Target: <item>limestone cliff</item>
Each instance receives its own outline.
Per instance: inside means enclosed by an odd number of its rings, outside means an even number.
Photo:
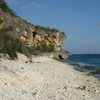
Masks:
[[[64,33],[59,31],[56,29],[45,28],[41,26],[37,26],[33,25],[27,21],[22,19],[23,18],[18,17],[7,5],[4,1],[5,0],[1,0],[0,3],[0,33],[8,35],[13,38],[15,39],[19,39],[20,40],[29,47],[31,48],[32,47],[38,47],[42,45],[40,44],[45,44],[47,46],[51,46],[53,47],[55,52],[62,52],[62,46],[66,37]]]

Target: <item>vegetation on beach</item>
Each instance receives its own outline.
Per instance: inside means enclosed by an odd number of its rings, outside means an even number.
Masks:
[[[22,46],[20,42],[16,39],[13,39],[12,37],[2,34],[0,34],[0,42],[1,44],[0,49],[0,53],[4,53],[7,54],[13,59],[18,56],[16,54],[17,51],[21,52],[22,50]]]
[[[48,27],[44,27],[40,25],[35,25],[35,28],[38,30],[45,30],[46,31],[51,30],[53,32],[57,32],[60,31],[54,28],[52,29]]]
[[[32,46],[34,47],[29,47],[22,42],[18,39],[15,39],[11,37],[8,35],[6,35],[2,33],[0,33],[0,42],[1,44],[0,49],[0,53],[7,53],[12,59],[17,58],[17,56],[16,52],[18,52],[22,53],[26,55],[31,54],[37,55],[44,52],[50,52],[54,51],[54,46],[52,45],[41,44],[40,46],[36,47]]]
[[[12,58],[12,59],[17,58],[17,52],[19,52],[23,54],[28,55],[28,56],[32,54],[34,55],[38,55],[42,53],[44,53],[56,51],[62,50],[62,45],[64,42],[64,40],[66,37],[65,33],[58,30],[59,29],[53,28],[45,27],[38,25],[34,25],[27,21],[22,18],[18,17],[13,11],[13,10],[9,8],[9,7],[5,1],[6,0],[1,0],[0,3],[0,35],[0,53],[7,54]],[[67,55],[67,52],[65,52],[61,55]],[[60,52],[59,54],[61,54]],[[61,58],[60,56],[59,58]]]
[[[55,29],[57,28],[52,28],[46,27],[39,25],[35,25],[36,30],[44,30],[49,33],[52,32],[52,33],[55,32],[60,32],[65,35],[65,33],[60,31],[61,30]]]
[[[9,8],[7,4],[4,0],[0,0],[0,6],[1,10],[7,13],[7,12],[11,14],[13,16],[17,16],[12,9]]]
[[[41,51],[44,52],[50,52],[54,51],[54,45],[50,44],[46,45],[45,43],[41,43],[41,45],[36,47],[36,49]]]
[[[0,17],[0,26],[3,22],[3,21]]]
[[[10,31],[14,28],[11,26],[10,26],[6,28],[4,27],[0,29],[0,33],[5,33]]]

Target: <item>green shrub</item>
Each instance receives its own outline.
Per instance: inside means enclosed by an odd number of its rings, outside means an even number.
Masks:
[[[41,43],[41,45],[36,47],[35,49],[42,52],[50,52],[54,51],[54,45],[49,44],[49,45],[44,44],[46,43]]]
[[[19,39],[15,39],[9,36],[8,33],[6,36],[4,33],[0,33],[0,45],[1,43],[0,48],[0,53],[4,53],[9,54],[9,55],[12,59],[17,58],[17,56],[16,52],[18,52],[26,54],[28,51],[26,45],[22,43]]]
[[[16,41],[12,38],[8,36],[4,36],[4,42],[3,40],[4,44],[3,51],[1,52],[9,54],[9,55],[13,60],[16,56],[17,57],[15,48],[16,46]]]
[[[8,26],[7,28],[3,27],[4,28],[0,29],[0,32],[4,32],[3,33],[11,31],[13,28],[12,26]]]
[[[34,47],[29,47],[18,39],[13,38],[8,34],[4,33],[0,33],[0,45],[1,43],[0,48],[0,53],[4,53],[7,54],[13,59],[17,58],[17,56],[16,52],[18,52],[22,53],[26,55],[33,54],[34,55],[38,55],[45,52],[52,52],[54,50],[54,46],[50,44],[51,45],[46,45],[45,43],[41,43],[41,45],[36,47],[32,46]]]
[[[48,45],[47,46],[47,51],[50,52],[54,51],[54,45],[50,44]]]
[[[13,12],[14,11],[10,9],[7,4],[4,0],[0,0],[0,6],[1,10],[5,12],[9,12],[12,16],[16,16],[17,15]]]
[[[0,17],[0,26],[3,22],[3,21]]]
[[[54,51],[54,46],[52,45],[46,45],[45,43],[41,43],[41,45],[34,47],[34,46],[30,48],[28,47],[26,47],[27,53],[35,55],[38,55],[45,52],[50,52]],[[25,49],[24,48],[24,50],[25,50]]]
[[[39,25],[35,25],[36,30],[45,30],[47,33],[52,32],[50,33],[56,32],[60,32],[58,29],[54,28],[44,27]],[[64,34],[66,33],[62,32],[60,33]]]

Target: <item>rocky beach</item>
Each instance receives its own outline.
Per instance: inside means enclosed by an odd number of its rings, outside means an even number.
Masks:
[[[95,78],[82,72],[77,71],[73,68],[74,66],[69,65],[69,64],[57,61],[45,56],[41,56],[37,57],[33,57],[31,62],[26,61],[14,60],[7,60],[1,59],[0,62],[0,100],[99,100],[100,98],[100,81],[99,81]]]
[[[54,2],[56,1],[48,1],[48,6],[43,5],[33,2],[33,0],[29,0],[27,3],[25,0],[0,0],[0,100],[100,100],[100,80],[97,79],[89,74],[75,70],[75,66],[68,63],[62,62],[67,59],[68,59],[70,53],[65,48],[67,46],[63,46],[66,41],[68,35],[67,35],[67,30],[73,29],[78,30],[80,29],[79,25],[81,24],[77,25],[81,17],[76,20],[78,22],[72,24],[68,24],[69,20],[71,20],[72,23],[74,18],[70,18],[70,13],[68,19],[68,23],[66,18],[68,14],[66,16],[66,10],[62,16],[63,9],[62,8],[66,9],[63,5],[70,4],[66,3],[69,1],[64,0],[64,2],[60,1]],[[72,48],[73,46],[73,50],[78,49],[77,52],[80,51],[75,43],[76,43],[77,39],[73,41],[76,36],[77,38],[80,34],[76,35],[73,34],[74,38],[72,38],[73,43]],[[41,7],[47,7],[43,10],[46,10],[48,12],[42,11],[44,12],[40,12],[42,9]],[[61,29],[66,30],[65,32],[61,31],[56,27],[60,28],[61,27],[65,27]],[[24,19],[26,15],[26,19],[28,19],[29,15],[30,17],[31,22]],[[82,51],[86,49],[83,44],[82,47],[78,46],[82,49]],[[56,12],[52,13],[51,14],[48,10],[50,9]],[[42,23],[40,26],[39,23],[36,23],[41,19]],[[70,27],[74,25],[78,27],[78,29]],[[85,39],[84,35],[80,38],[82,39],[78,39],[78,40]],[[99,71],[94,71],[96,72],[92,72],[92,74],[99,73]],[[15,5],[11,6],[9,2],[13,2],[11,4],[15,3]],[[49,2],[53,3],[52,4],[49,9],[48,7],[50,4]],[[38,10],[30,8],[33,7],[38,8]],[[90,66],[86,66],[84,67],[90,69]],[[84,26],[82,25],[81,27],[87,27],[84,23]],[[47,21],[46,16],[50,17]],[[24,6],[20,6],[21,3]],[[72,25],[70,26],[68,28],[68,25]],[[75,33],[74,30],[73,31],[72,33]],[[83,30],[81,33],[84,33]],[[58,4],[58,8],[56,7]],[[93,7],[91,8],[95,8],[97,7]],[[41,8],[40,11],[39,10],[39,8]],[[22,16],[20,16],[20,12]],[[66,22],[67,24],[63,24]],[[80,32],[76,32],[76,33],[80,33]],[[15,11],[20,10],[17,12]],[[59,10],[58,15],[57,13]],[[12,9],[13,7],[14,11]],[[55,27],[57,28],[52,28]],[[83,40],[82,43],[84,42]],[[93,42],[88,42],[91,43]]]

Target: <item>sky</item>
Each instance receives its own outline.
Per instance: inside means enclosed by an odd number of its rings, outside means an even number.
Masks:
[[[100,0],[4,0],[7,1],[9,6],[14,10],[16,14],[27,20],[36,25],[40,25],[52,28],[56,28],[66,33],[67,37],[67,38],[64,44],[63,48],[71,53],[79,53],[77,54],[84,53],[100,53]]]

